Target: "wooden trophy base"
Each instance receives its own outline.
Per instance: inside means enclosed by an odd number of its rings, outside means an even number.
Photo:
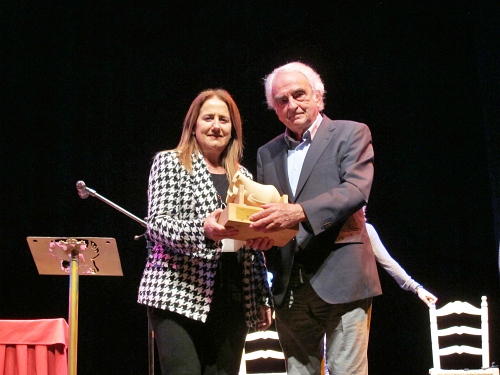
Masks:
[[[267,237],[274,240],[274,246],[280,247],[286,245],[297,233],[299,229],[297,224],[295,227],[274,232],[269,233],[257,232],[250,228],[251,221],[248,219],[251,215],[262,210],[262,208],[235,203],[229,203],[221,214],[218,223],[228,227],[233,227],[239,231],[238,235],[229,238],[243,241],[259,237]]]

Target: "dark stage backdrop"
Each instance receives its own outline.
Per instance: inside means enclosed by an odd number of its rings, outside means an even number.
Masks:
[[[498,272],[499,183],[499,5],[497,1],[306,1],[302,7],[285,1],[67,2],[47,1],[28,5],[20,1],[0,4],[1,50],[2,198],[0,319],[68,317],[68,277],[38,275],[26,241],[27,236],[92,236],[117,238],[124,277],[80,277],[78,373],[82,374],[147,374],[147,323],[145,309],[134,302],[146,256],[145,241],[133,239],[144,230],[139,224],[95,198],[79,199],[74,184],[81,179],[103,196],[140,217],[146,216],[146,191],[150,162],[157,151],[174,147],[178,142],[182,120],[192,99],[206,87],[223,87],[232,93],[242,112],[246,145],[244,164],[254,172],[257,147],[284,130],[264,101],[262,78],[278,65],[298,59],[310,64],[323,76],[327,91],[325,112],[330,118],[363,121],[371,127],[376,155],[376,173],[367,214],[393,257],[417,280],[439,297],[439,307],[457,298],[479,303],[481,295],[489,296],[491,359],[500,363],[500,298]],[[432,367],[427,309],[413,293],[405,292],[380,268],[384,294],[374,300],[369,356],[371,374],[424,374]]]

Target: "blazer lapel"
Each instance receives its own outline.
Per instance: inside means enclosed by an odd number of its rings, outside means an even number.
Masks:
[[[277,154],[275,166],[278,179],[280,186],[282,191],[289,196],[289,201],[293,201],[293,196],[289,181],[287,170],[287,146],[283,136],[281,140],[280,146],[281,146]]]
[[[311,144],[304,161],[298,183],[295,198],[298,198],[313,169],[319,158],[330,142],[333,137],[334,124],[331,120],[323,115],[323,119]]]

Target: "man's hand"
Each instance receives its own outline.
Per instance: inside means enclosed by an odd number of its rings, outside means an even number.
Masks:
[[[265,233],[274,232],[284,229],[290,228],[303,221],[306,221],[306,216],[302,207],[300,204],[270,203],[261,206],[264,210],[258,212],[250,216],[249,220],[253,222],[249,226],[256,231]]]

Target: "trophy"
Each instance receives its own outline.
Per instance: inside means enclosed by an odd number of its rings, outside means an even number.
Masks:
[[[235,228],[239,231],[238,235],[230,238],[236,241],[236,246],[228,245],[229,249],[226,251],[236,251],[243,243],[243,241],[259,237],[267,237],[274,240],[274,246],[284,246],[295,236],[299,229],[298,224],[291,228],[281,230],[276,232],[264,233],[255,231],[249,227],[250,223],[249,217],[253,214],[262,210],[261,205],[268,203],[288,203],[288,195],[280,195],[276,188],[272,185],[264,185],[256,182],[248,178],[238,171],[234,176],[231,182],[227,193],[226,202],[227,206],[221,214],[218,222],[222,225]]]

